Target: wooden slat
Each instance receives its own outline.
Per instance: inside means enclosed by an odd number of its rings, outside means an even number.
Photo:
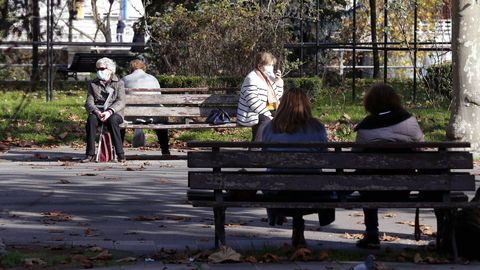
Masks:
[[[464,174],[400,175],[376,175],[346,174],[276,174],[265,172],[225,172],[221,173],[201,172],[189,172],[189,188],[195,189],[259,190],[325,191],[363,191],[370,190],[379,191],[386,190],[390,191],[397,190],[416,190],[421,191],[446,190],[458,191],[475,190],[475,180],[473,175]]]
[[[228,106],[237,106],[239,98],[237,95],[231,95],[197,94],[183,94],[185,95],[171,94],[148,93],[146,94],[135,94],[126,96],[126,105],[153,105],[164,104],[162,105],[170,104],[193,105],[203,105],[207,104],[221,106],[219,105]]]
[[[276,147],[296,148],[301,147],[333,148],[350,148],[354,147],[359,148],[367,148],[371,147],[380,148],[449,148],[466,148],[470,147],[470,142],[429,142],[409,143],[391,142],[393,143],[383,142],[368,144],[359,144],[352,142],[341,142],[319,143],[298,142],[280,143],[249,142],[231,142],[209,141],[192,141],[187,143],[187,147],[227,148],[247,148]]]
[[[127,95],[132,93],[139,92],[156,92],[161,91],[161,93],[207,93],[210,91],[208,87],[198,87],[196,88],[159,88],[161,89],[155,88],[144,88],[130,89],[126,89],[126,93]]]
[[[176,123],[168,124],[138,124],[124,123],[119,126],[122,128],[130,128],[153,129],[187,129],[220,128],[241,128],[244,126],[240,126],[235,123],[231,123],[219,125],[213,125],[206,123],[200,123],[178,124],[174,124]]]
[[[290,202],[287,204],[280,202],[224,202],[220,203],[213,201],[191,201],[191,204],[195,207],[225,207],[229,208],[236,207],[259,208],[286,208],[309,209],[345,208],[349,209],[356,208],[436,208],[434,209],[443,208],[451,209],[454,208],[479,208],[480,206],[478,203],[466,202],[416,202],[412,201],[408,202],[315,202]]]
[[[161,89],[155,88],[129,88],[125,89],[125,90],[127,94],[131,93],[140,92],[155,92],[160,91],[164,93],[220,93],[218,92],[227,93],[232,93],[239,92],[240,88],[241,87],[220,87],[216,88],[208,87],[191,87],[189,88],[159,88]]]
[[[140,106],[136,107],[132,106],[125,107],[124,115],[130,117],[151,117],[156,116],[179,117],[207,117],[210,113],[216,107],[156,107]],[[236,108],[223,108],[230,116],[236,116]]]
[[[398,153],[370,153],[348,152],[278,152],[256,151],[228,151],[224,152],[188,152],[188,167],[193,168],[309,168],[332,169],[443,169],[469,169],[473,168],[473,158],[471,153],[465,152],[432,152]]]

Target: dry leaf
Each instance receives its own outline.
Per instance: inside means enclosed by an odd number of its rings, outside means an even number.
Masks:
[[[414,256],[413,261],[418,264],[423,262],[423,259],[419,253],[416,253]]]
[[[97,176],[97,174],[93,173],[83,173],[79,175],[83,176]]]
[[[88,248],[88,251],[95,252],[99,252],[103,251],[103,248],[95,246],[93,247]]]
[[[39,258],[28,258],[24,259],[24,266],[28,267],[39,266],[45,266],[47,263]]]
[[[64,213],[60,211],[55,211],[51,212],[46,212],[42,213],[43,216],[48,219],[52,221],[58,221],[56,222],[64,221],[68,221],[72,220],[72,216]]]
[[[60,181],[59,179],[59,182],[56,183],[63,184],[70,184],[71,182],[67,180],[63,179],[61,179]]]
[[[60,134],[59,137],[61,140],[65,139],[67,137],[68,133],[69,132],[64,132]]]
[[[398,236],[394,236],[386,235],[386,233],[384,233],[383,236],[380,237],[381,242],[382,241],[393,242],[399,240],[399,237]]]
[[[364,216],[363,213],[359,212],[355,212],[351,214],[349,214],[349,216],[358,217],[363,217]]]
[[[388,218],[392,218],[396,217],[396,214],[392,213],[385,213],[383,216],[384,219]]]
[[[327,259],[328,257],[328,252],[323,250],[321,250],[318,255],[318,259],[319,261],[323,261]]]
[[[415,222],[411,221],[400,221],[395,223],[399,224],[403,224],[408,225],[413,227],[414,225],[415,227]]]
[[[257,259],[253,256],[249,256],[245,257],[243,261],[245,262],[252,263],[257,263]]]
[[[211,254],[208,258],[209,261],[215,263],[219,263],[228,261],[232,261],[239,262],[241,258],[241,255],[230,247],[226,246],[221,246],[219,251]]]
[[[295,261],[299,260],[304,261],[308,261],[310,258],[311,251],[307,248],[299,248],[301,249],[297,249],[290,258],[290,261]]]
[[[354,234],[344,233],[343,238],[350,239],[363,239],[364,237],[364,235],[362,234]]]
[[[114,262],[121,263],[129,262],[133,262],[137,261],[137,258],[133,257],[128,257],[120,259],[119,259]]]
[[[90,258],[92,260],[108,260],[112,258],[112,254],[108,252],[110,251],[107,250],[105,250],[99,253],[99,254],[95,256]]]
[[[260,261],[267,263],[278,263],[280,260],[280,258],[276,255],[270,253],[266,253],[266,254],[262,256],[262,260]]]

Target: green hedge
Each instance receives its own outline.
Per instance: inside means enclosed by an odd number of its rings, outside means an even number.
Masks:
[[[239,91],[244,77],[213,77],[211,78],[195,76],[174,76],[162,75],[157,77],[161,86],[167,88],[180,87],[211,87],[215,88],[220,87],[238,87]],[[311,97],[314,97],[320,93],[322,88],[322,82],[320,78],[316,77],[307,77],[303,78],[285,78],[285,88],[298,87],[305,90]],[[86,81],[55,81],[54,86],[54,91],[82,91],[86,89],[87,83]],[[31,88],[31,81],[0,81],[0,88],[4,91],[14,90],[29,91]],[[37,86],[37,91],[46,91],[46,82],[40,82]]]

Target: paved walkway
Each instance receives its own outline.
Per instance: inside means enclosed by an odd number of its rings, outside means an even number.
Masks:
[[[94,245],[111,249],[125,250],[138,254],[152,254],[162,249],[187,250],[211,249],[214,245],[213,220],[212,210],[205,208],[193,208],[186,202],[187,173],[185,152],[173,151],[173,159],[148,160],[159,157],[158,152],[127,149],[127,159],[140,158],[144,160],[130,160],[125,164],[114,163],[100,164],[95,163],[83,164],[78,162],[83,156],[83,149],[64,148],[46,149],[12,149],[5,153],[0,153],[0,180],[2,188],[0,192],[0,235],[7,244],[76,245]],[[229,209],[227,213],[227,244],[237,251],[259,250],[282,246],[290,242],[291,223],[280,227],[269,227],[265,221],[265,209]],[[355,250],[355,240],[349,236],[363,232],[361,210],[337,210],[336,220],[333,224],[320,228],[314,214],[306,217],[306,238],[309,246],[318,249],[332,249]],[[380,213],[380,228],[386,235],[399,237],[395,242],[382,242],[383,247],[397,248],[424,246],[435,239],[426,235],[417,243],[413,238],[413,228],[408,223],[413,221],[413,210],[396,210],[385,210]],[[435,231],[435,221],[432,211],[422,210],[420,216],[420,222]],[[342,267],[323,265],[327,268],[320,268],[295,264],[289,268],[270,268],[277,269],[345,269]],[[246,265],[234,264],[229,269],[270,269],[269,265]],[[157,262],[151,268],[147,265],[129,267],[124,269],[161,269]],[[204,265],[202,269],[224,269],[222,265]],[[192,269],[187,266],[169,266],[163,269]]]

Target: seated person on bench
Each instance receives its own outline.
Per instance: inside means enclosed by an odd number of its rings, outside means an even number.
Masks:
[[[156,89],[160,89],[160,85],[158,81],[155,77],[151,75],[146,73],[146,66],[144,62],[139,59],[135,59],[130,62],[130,69],[131,73],[123,78],[124,83],[126,88],[133,88]],[[162,153],[162,155],[170,155],[169,146],[168,129],[155,129],[155,130]],[[150,122],[157,123],[166,123],[168,119],[161,117],[157,117]],[[123,129],[123,136],[125,131]]]
[[[386,84],[380,83],[372,86],[364,97],[364,106],[369,115],[362,120],[355,128],[356,133],[357,131],[356,143],[400,142],[421,142],[425,139],[423,133],[415,117],[410,114],[403,108],[401,98],[392,87]],[[366,229],[365,233],[365,237],[357,242],[357,246],[361,248],[374,249],[380,248],[378,224],[378,209],[368,209],[363,209],[364,215],[364,221]],[[400,199],[408,196],[410,192],[400,191],[392,191],[390,192],[361,192],[362,197],[373,200],[384,199]]]
[[[302,89],[294,88],[285,93],[280,104],[276,114],[272,121],[267,124],[263,130],[262,137],[262,142],[318,142],[316,143],[328,142],[325,126],[312,116],[310,103],[307,96]],[[295,209],[295,213],[293,219],[292,246],[302,246],[307,245],[304,236],[304,222],[303,215],[313,213],[318,213],[321,226],[327,225],[334,221],[335,217],[334,209],[303,210]],[[322,195],[333,199],[334,193],[332,192],[284,191],[280,192],[270,191],[265,191],[265,196],[279,197],[296,198],[294,197],[304,198],[306,197],[314,199]],[[278,211],[274,209],[267,209],[270,224],[278,223],[278,216],[273,213]],[[267,150],[272,151],[296,151],[300,149],[286,148],[283,149],[276,148]],[[316,151],[323,151],[326,149],[302,148],[301,151],[309,152]],[[277,171],[285,169],[268,169],[271,171]],[[288,171],[296,172],[298,169],[288,169]],[[303,168],[299,173],[306,172]],[[280,208],[279,212],[281,216],[282,211]]]
[[[125,107],[125,92],[124,83],[115,75],[116,67],[114,61],[108,58],[101,58],[96,62],[97,78],[92,81],[88,84],[88,91],[85,106],[88,116],[86,127],[86,139],[87,143],[86,150],[86,158],[81,161],[85,163],[95,161],[95,140],[97,128],[101,123],[105,124],[108,129],[111,133],[116,154],[119,162],[124,162],[125,158],[119,125],[123,122],[123,111]],[[109,91],[113,93],[108,104],[105,104],[109,95]]]

